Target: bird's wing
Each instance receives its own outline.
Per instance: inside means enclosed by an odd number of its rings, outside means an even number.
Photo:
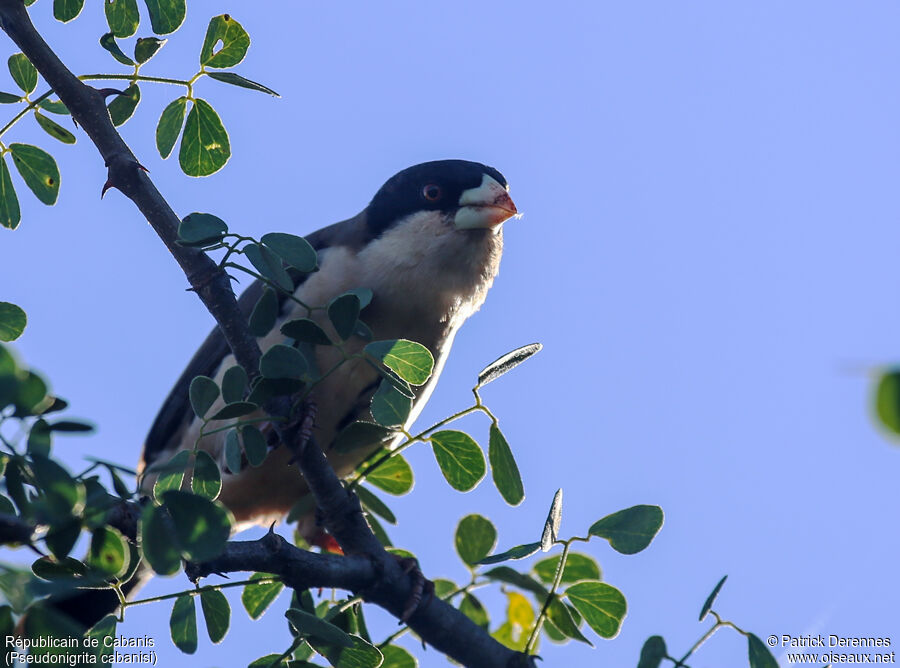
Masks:
[[[151,465],[161,454],[170,450],[174,436],[190,422],[192,415],[189,398],[189,387],[193,378],[200,375],[215,377],[223,360],[231,351],[219,328],[215,327],[197,351],[171,390],[155,419],[145,440],[142,461],[144,467]],[[370,237],[365,225],[364,215],[358,216],[323,228],[307,236],[307,240],[317,252],[335,246],[344,246],[356,250],[364,246]],[[256,279],[238,298],[238,305],[244,316],[248,317],[262,293],[265,284]],[[288,268],[297,290],[309,275]],[[283,292],[277,292],[280,311],[284,307],[287,297]]]

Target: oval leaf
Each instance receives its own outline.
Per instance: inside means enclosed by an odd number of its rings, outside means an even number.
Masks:
[[[37,84],[38,76],[37,70],[23,53],[16,53],[8,58],[8,69],[14,81],[25,93],[29,94],[35,90]]]
[[[310,343],[316,345],[331,345],[331,341],[326,333],[317,323],[310,319],[306,318],[301,318],[288,321],[281,326],[280,331],[286,336],[294,339],[299,342]]]
[[[218,590],[205,590],[200,594],[201,605],[210,641],[217,644],[223,640],[229,630],[231,611],[230,606],[224,594]]]
[[[263,337],[271,331],[275,324],[279,314],[279,306],[278,297],[273,289],[266,287],[263,291],[250,314],[248,321],[249,328],[252,335],[258,337]]]
[[[89,566],[109,577],[115,577],[121,575],[127,570],[130,559],[130,552],[123,536],[115,529],[111,527],[100,527],[93,532],[87,562]]]
[[[566,564],[561,579],[561,583],[572,583],[583,580],[599,580],[601,576],[600,568],[594,559],[589,556],[571,551],[567,556]],[[559,562],[561,556],[554,556],[539,561],[532,567],[541,580],[549,585],[554,581]]]
[[[21,215],[19,203],[6,161],[5,156],[0,156],[0,225],[9,229],[15,229],[21,221]]]
[[[123,64],[133,66],[135,62],[125,54],[117,44],[114,34],[111,32],[100,37],[99,42],[102,48],[112,55],[114,59]]]
[[[594,523],[589,530],[590,535],[596,536],[607,539],[615,550],[624,554],[633,554],[641,551],[647,547],[662,527],[664,516],[661,507],[650,505],[638,505],[633,507],[616,512],[601,519]]]
[[[465,492],[473,489],[484,476],[486,472],[486,466],[483,452],[476,442],[466,433],[454,430],[443,430],[435,433],[429,438],[438,464],[447,482],[456,490]]]
[[[135,33],[139,24],[139,14],[136,0],[105,0],[103,4],[108,25],[112,34],[119,38],[125,38],[129,37]]]
[[[351,423],[338,434],[331,447],[338,453],[346,453],[370,446],[389,440],[394,434],[393,430],[372,422],[358,421]]]
[[[775,659],[766,645],[755,635],[751,633],[748,637],[748,653],[750,668],[778,668],[778,663]]]
[[[668,654],[665,642],[661,636],[656,635],[648,638],[645,642],[642,648],[637,668],[659,668],[663,660]]]
[[[17,339],[23,332],[27,324],[27,317],[25,312],[21,308],[14,304],[6,302],[0,302],[0,341],[8,342]]]
[[[244,401],[240,401],[227,404],[214,414],[210,419],[213,420],[221,420],[232,419],[250,414],[259,409],[259,407],[256,403]]]
[[[340,339],[345,340],[354,334],[361,307],[360,300],[355,294],[350,293],[346,293],[337,297],[330,302],[327,307],[327,312],[329,319]]]
[[[41,128],[51,136],[60,141],[66,144],[76,144],[76,137],[69,131],[50,119],[35,111],[34,117]]]
[[[379,424],[389,427],[398,427],[404,425],[409,417],[412,407],[412,400],[394,387],[391,383],[383,380],[372,398],[370,409],[373,417]]]
[[[109,103],[108,108],[111,120],[116,127],[120,126],[132,117],[140,100],[140,90],[138,85],[135,83],[129,86],[122,94],[118,95]]]
[[[490,364],[481,371],[478,376],[478,383],[477,387],[482,387],[516,367],[538,352],[542,349],[542,344],[538,343],[533,343],[519,348],[502,356]]]
[[[220,505],[203,497],[180,491],[168,491],[163,496],[163,500],[170,514],[178,541],[185,556],[191,561],[205,561],[216,557],[222,550],[230,535],[231,529],[231,520],[227,511]]]
[[[261,237],[261,242],[269,248],[288,264],[305,273],[309,273],[315,270],[317,265],[317,253],[305,238],[285,233],[268,233]]]
[[[243,469],[242,453],[237,430],[232,428],[226,433],[225,444],[225,463],[228,470],[231,474],[237,474]]]
[[[524,500],[524,488],[519,470],[507,441],[496,423],[492,423],[490,428],[489,445],[489,459],[494,483],[504,500],[511,506],[516,506]]]
[[[248,34],[239,23],[227,14],[211,18],[200,54],[200,62],[201,66],[221,69],[231,67],[240,63],[245,56],[250,44],[250,39]]]
[[[194,412],[197,417],[203,418],[219,396],[220,392],[218,385],[211,378],[204,376],[198,376],[192,379],[189,388],[189,395],[190,403]]]
[[[276,344],[269,348],[261,357],[259,366],[262,377],[275,379],[288,378],[301,378],[308,369],[305,357],[296,349],[290,346],[282,344]]]
[[[43,204],[52,205],[57,201],[60,183],[60,177],[57,165],[53,157],[38,147],[26,144],[12,143],[9,147],[14,164],[28,187]]]
[[[154,472],[158,472],[158,477],[154,485],[153,491],[155,499],[161,499],[162,495],[167,491],[180,489],[184,479],[185,472],[189,464],[191,453],[189,450],[181,450],[176,453],[164,464],[153,467]]]
[[[413,488],[414,478],[412,470],[409,464],[401,454],[395,454],[368,474],[365,479],[369,483],[392,495],[402,495],[407,493]]]
[[[227,225],[223,220],[212,214],[195,212],[186,216],[178,226],[178,242],[182,245],[196,246],[201,245],[211,245],[220,241],[222,236],[227,233],[228,229]]]
[[[268,453],[268,446],[265,438],[258,428],[252,425],[247,425],[241,428],[241,435],[247,460],[251,466],[256,467],[260,466],[265,460]]]
[[[430,351],[424,346],[418,343],[403,339],[385,341],[378,341],[370,343],[365,346],[365,352],[384,364],[404,380],[414,385],[420,385],[427,381],[433,370],[434,360]]]
[[[228,135],[217,113],[204,99],[197,98],[188,114],[180,149],[179,162],[185,174],[196,177],[207,176],[219,171],[227,162],[231,154]]]
[[[186,12],[185,0],[144,0],[150,16],[153,32],[157,34],[168,34],[178,29],[184,20]]]
[[[455,544],[457,552],[464,563],[470,566],[476,565],[490,553],[496,545],[497,531],[493,524],[486,518],[477,514],[470,514],[462,519],[457,526],[455,534]]]
[[[619,590],[605,583],[599,582],[581,582],[568,588],[565,593],[571,603],[592,629],[600,636],[606,638],[612,638],[617,635],[627,611],[626,600]]]
[[[169,516],[163,507],[150,504],[143,509],[141,517],[141,550],[144,557],[156,573],[163,575],[175,574],[181,568],[181,555],[177,545],[175,533]]]
[[[367,510],[378,515],[391,524],[397,524],[397,519],[393,512],[389,509],[385,503],[369,490],[362,486],[357,486],[355,490],[363,507]]]
[[[168,40],[150,37],[148,38],[137,38],[134,49],[134,57],[138,64],[142,64],[146,62],[154,56],[165,44]]]
[[[282,582],[278,581],[269,583],[254,583],[246,585],[243,590],[241,598],[244,607],[251,619],[258,619],[278,596],[281,592],[284,586]],[[269,574],[263,573],[254,573],[250,579],[253,580],[267,579],[273,577]]]
[[[223,377],[221,390],[223,399],[226,403],[238,402],[242,399],[248,383],[248,378],[245,370],[239,365],[235,365],[227,369]]]
[[[183,126],[187,101],[187,97],[179,97],[166,106],[161,115],[156,130],[156,145],[161,157],[165,159],[169,156],[175,144]]]
[[[267,247],[256,244],[249,244],[243,248],[243,252],[247,258],[259,272],[264,277],[268,279],[276,285],[287,292],[293,291],[295,285],[284,267],[281,259]]]
[[[191,595],[180,595],[175,601],[170,618],[169,624],[172,641],[183,653],[192,654],[197,650],[198,640],[195,603]]]
[[[84,0],[54,0],[53,5],[53,13],[55,18],[62,22],[67,22],[72,20],[80,14],[84,4]]]
[[[301,635],[321,641],[329,645],[349,648],[355,645],[353,638],[340,628],[321,618],[296,608],[290,608],[284,614]]]
[[[217,464],[210,454],[203,450],[197,450],[195,458],[191,483],[191,487],[194,493],[209,499],[213,500],[217,498],[222,486],[221,475]]]

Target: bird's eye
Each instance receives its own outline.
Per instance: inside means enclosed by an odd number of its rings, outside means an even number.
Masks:
[[[440,187],[434,184],[430,184],[425,186],[422,192],[425,199],[431,202],[434,202],[440,199],[442,191]]]

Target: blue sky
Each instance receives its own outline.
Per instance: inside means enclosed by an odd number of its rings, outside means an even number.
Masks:
[[[280,91],[278,100],[206,80],[196,90],[222,113],[235,155],[223,171],[205,180],[190,179],[156,153],[151,137],[161,109],[181,91],[146,85],[136,117],[121,130],[178,214],[208,210],[247,234],[306,232],[357,213],[386,178],[406,165],[447,156],[479,160],[503,171],[523,218],[508,224],[502,270],[484,308],[463,329],[421,426],[464,406],[478,370],[502,353],[535,340],[546,346],[540,356],[483,391],[521,463],[528,498],[519,508],[507,508],[488,482],[465,496],[449,490],[424,446],[411,454],[418,482],[412,494],[391,503],[402,521],[391,537],[418,555],[427,576],[465,577],[451,545],[455,523],[468,512],[484,512],[500,526],[500,548],[537,539],[554,490],[565,488],[563,535],[580,533],[604,514],[639,503],[660,504],[667,523],[649,550],[629,558],[592,543],[606,580],[626,593],[630,611],[616,641],[597,640],[598,649],[543,647],[548,664],[634,666],[644,638],[659,633],[679,656],[704,632],[695,615],[710,589],[726,572],[730,577],[716,607],[723,615],[759,636],[816,633],[850,636],[897,636],[897,448],[871,423],[870,378],[880,365],[900,359],[896,264],[900,130],[895,2],[747,3],[411,3],[345,6],[320,3],[266,3],[265,9],[193,2],[185,25],[142,73],[190,77],[209,17],[230,10],[255,40],[238,72]],[[73,413],[98,423],[96,437],[59,440],[57,448],[74,469],[88,452],[132,464],[159,404],[212,323],[176,266],[129,201],[114,191],[98,199],[105,176],[102,161],[81,132],[75,148],[57,145],[28,121],[3,138],[51,147],[61,167],[62,191],[57,207],[44,208],[22,190],[23,224],[0,241],[0,298],[25,306],[31,323],[16,348],[71,402]],[[68,27],[52,23],[47,0],[30,9],[50,43],[76,72],[123,71],[95,43],[104,30],[99,2]],[[284,599],[257,624],[234,615],[234,633],[218,648],[202,640],[196,665],[233,666],[286,646]],[[163,666],[182,663],[167,636],[168,607],[135,608],[122,633],[155,635]],[[734,633],[720,632],[690,663],[695,667],[745,664],[745,642]],[[184,588],[183,578],[155,581],[147,596]],[[464,426],[486,444],[488,424],[474,420]],[[435,652],[426,652],[420,666],[446,665]],[[498,619],[500,598],[487,596]]]

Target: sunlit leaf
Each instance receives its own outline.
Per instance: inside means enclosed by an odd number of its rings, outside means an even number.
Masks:
[[[386,492],[395,495],[402,495],[407,493],[413,488],[414,478],[411,467],[402,455],[396,454],[375,469],[366,476],[366,481]]]
[[[218,643],[222,641],[226,635],[230,626],[231,608],[224,594],[217,590],[205,590],[200,594],[201,606],[206,624],[207,632],[211,642]]]
[[[245,56],[250,44],[250,37],[240,24],[227,14],[213,17],[210,21],[200,54],[200,66],[215,68],[227,68],[239,64]]]
[[[110,32],[105,34],[100,37],[99,42],[102,48],[112,55],[115,60],[125,65],[134,65],[134,61],[125,54],[117,44],[114,33]]]
[[[600,636],[606,638],[612,638],[617,635],[627,611],[626,601],[620,591],[608,584],[594,581],[576,583],[565,590],[565,595],[591,628]]]
[[[496,545],[497,537],[497,530],[489,519],[477,514],[470,514],[463,518],[457,526],[455,534],[455,544],[457,552],[464,563],[470,566],[476,565],[490,553]]]
[[[185,174],[197,177],[210,175],[220,170],[227,162],[231,154],[229,138],[220,118],[211,105],[201,98],[196,98],[187,118],[180,147],[179,162]]]
[[[198,643],[196,612],[195,604],[192,595],[180,595],[175,601],[170,618],[169,624],[172,641],[183,653],[192,654],[196,651]]]
[[[594,559],[587,555],[575,552],[568,552],[566,563],[561,579],[561,583],[572,583],[582,580],[599,580],[601,576],[600,568]],[[554,581],[559,562],[560,555],[543,559],[534,564],[533,569],[540,579],[549,585]]]
[[[111,32],[118,38],[125,38],[129,37],[135,33],[139,24],[139,14],[136,0],[103,0],[104,8],[107,22]]]
[[[182,96],[173,101],[165,107],[158,122],[156,132],[156,145],[161,157],[165,159],[169,156],[177,140],[183,126],[187,101],[187,98]]]
[[[15,229],[20,222],[21,216],[19,203],[6,161],[5,156],[0,156],[0,225],[9,229]],[[5,340],[14,340],[12,339],[2,339]]]
[[[153,32],[157,34],[168,34],[178,29],[184,20],[186,12],[185,0],[145,0],[146,5],[150,16]]]
[[[134,49],[134,57],[138,64],[142,64],[148,61],[164,46],[167,41],[166,39],[160,39],[152,37],[146,38],[137,38]]]
[[[35,111],[34,117],[41,128],[51,136],[60,141],[66,144],[72,144],[76,143],[76,138],[71,132],[45,116]]]
[[[624,554],[633,554],[641,551],[647,547],[662,527],[664,518],[662,509],[658,506],[646,505],[638,505],[617,512],[600,519],[591,526],[588,532],[592,535],[607,539],[615,550]]]
[[[414,385],[420,385],[427,381],[433,370],[434,360],[430,351],[424,346],[418,343],[403,339],[398,340],[378,341],[370,343],[365,346],[365,352],[384,364],[404,380]]]
[[[542,345],[538,343],[534,343],[521,347],[502,356],[483,369],[479,374],[478,379],[478,387],[484,386],[522,363],[542,349]]]
[[[141,94],[138,84],[134,83],[127,87],[123,94],[115,96],[108,106],[110,117],[114,125],[118,127],[123,124],[132,117],[140,101]]]
[[[282,97],[276,91],[264,85],[246,78],[233,72],[207,72],[207,76],[216,80],[224,82],[233,85],[260,92],[276,97]]]
[[[72,20],[78,16],[82,10],[84,4],[84,0],[54,0],[53,5],[53,13],[55,18],[62,22],[67,22]]]
[[[11,143],[9,147],[14,164],[28,187],[43,204],[54,205],[58,196],[60,181],[60,177],[57,165],[52,156],[36,146],[18,143]]]
[[[465,492],[474,488],[486,474],[486,465],[484,455],[481,449],[471,436],[463,432],[454,430],[444,430],[433,433],[429,439],[438,464],[447,482],[456,490]]]
[[[284,588],[283,582],[277,581],[270,583],[261,583],[255,582],[244,587],[241,597],[244,607],[251,619],[258,619],[278,596]],[[264,573],[255,573],[251,576],[251,580],[258,580],[272,578],[272,575]]]
[[[516,507],[524,498],[524,488],[519,470],[507,441],[496,423],[492,423],[490,428],[489,445],[489,459],[494,483],[503,498],[509,504]]]
[[[11,75],[16,84],[26,93],[32,93],[36,87],[38,78],[37,70],[23,53],[15,53],[8,58],[8,68]]]
[[[211,378],[204,376],[198,376],[192,379],[189,388],[189,397],[192,408],[194,412],[198,417],[203,418],[219,396],[220,392],[218,385]]]
[[[562,489],[558,489],[554,496],[549,513],[544,526],[541,542],[541,547],[542,551],[547,552],[553,545],[557,539],[560,527],[562,508]]]
[[[191,487],[194,492],[208,499],[213,500],[217,498],[221,489],[222,485],[221,475],[217,464],[210,454],[203,450],[197,450],[195,459],[191,483]]]
[[[14,304],[7,302],[0,302],[0,341],[8,342],[17,339],[23,332],[27,324],[27,317],[25,312],[21,308]]]
[[[185,492],[173,490],[165,493],[162,497],[172,519],[178,542],[187,558],[193,561],[205,561],[216,557],[222,550],[230,535],[231,529],[231,519],[224,507],[203,497]]]

